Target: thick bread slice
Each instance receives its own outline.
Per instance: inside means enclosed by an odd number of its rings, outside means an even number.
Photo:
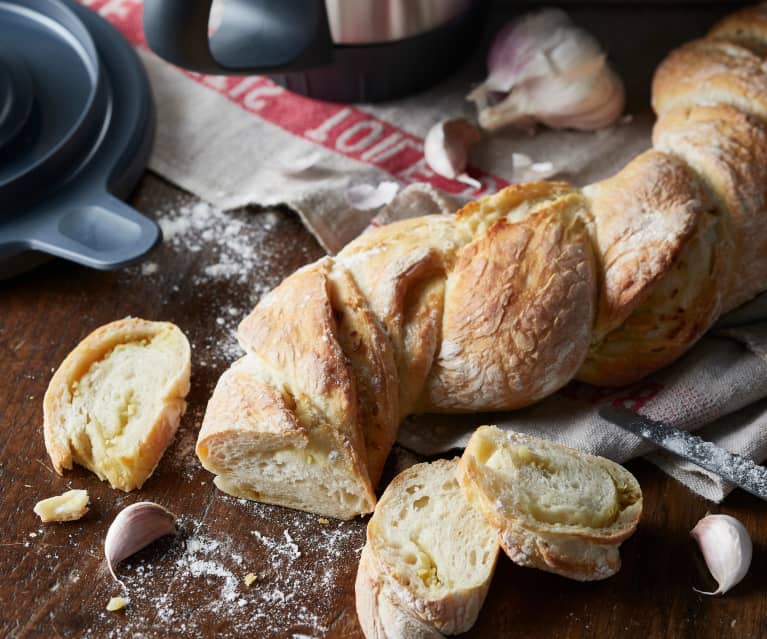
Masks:
[[[216,486],[231,494],[344,519],[373,511],[375,503],[374,489],[396,434],[399,419],[396,365],[389,340],[346,269],[325,258],[298,271],[267,295],[239,326],[239,339],[248,355],[222,377],[210,401],[198,439],[197,452],[204,466],[218,475]]]
[[[189,342],[178,327],[168,322],[154,322],[136,318],[126,318],[101,327],[86,337],[64,360],[50,381],[44,400],[44,432],[46,448],[56,471],[60,474],[77,463],[89,469],[116,488],[126,491],[140,488],[153,471],[174,435],[186,406],[185,399],[190,387],[191,356]]]
[[[619,545],[634,532],[642,510],[641,488],[633,475],[616,463],[540,439],[513,432],[505,433],[495,427],[482,426],[473,434],[460,461],[458,475],[460,484],[470,502],[482,511],[498,532],[501,545],[509,557],[517,564],[537,568],[582,581],[601,579],[611,576],[620,569]]]
[[[362,551],[355,583],[355,598],[359,621],[366,639],[442,639],[443,635],[432,626],[416,615],[408,611],[385,583],[370,556],[370,548],[366,545]]]
[[[368,525],[366,549],[367,557],[362,576],[358,576],[359,585],[378,592],[377,599],[390,598],[386,610],[362,592],[358,593],[358,610],[363,628],[386,626],[385,634],[368,636],[395,636],[392,626],[399,624],[412,625],[402,615],[413,615],[441,633],[454,634],[466,631],[474,624],[489,587],[499,550],[496,532],[485,520],[482,514],[466,501],[456,479],[457,459],[415,465],[397,476],[384,492]],[[371,578],[377,585],[369,586]]]
[[[220,490],[236,496],[313,512],[341,519],[349,519],[360,513],[373,511],[375,497],[367,475],[343,434],[327,426],[304,427],[298,416],[296,400],[272,381],[252,356],[248,355],[237,362],[222,375],[208,404],[196,447],[197,454],[204,467],[217,475],[213,481]]]

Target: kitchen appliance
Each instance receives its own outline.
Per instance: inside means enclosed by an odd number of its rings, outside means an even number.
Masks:
[[[159,226],[117,198],[133,189],[146,167],[153,135],[153,108],[148,81],[134,50],[113,27],[92,11],[70,0],[0,0],[0,277],[9,277],[56,255],[101,270],[129,264],[147,253],[161,238]]]
[[[436,82],[455,69],[467,58],[477,41],[486,2],[482,0],[279,0],[225,0],[219,24],[211,24],[212,0],[144,0],[144,29],[149,46],[163,58],[179,66],[205,73],[225,75],[268,74],[278,83],[292,91],[319,99],[344,102],[381,101],[406,95]]]

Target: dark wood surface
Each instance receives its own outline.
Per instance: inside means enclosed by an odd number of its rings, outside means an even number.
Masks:
[[[321,249],[290,212],[245,210],[216,217],[215,235],[224,235],[229,227],[247,247],[246,271],[220,268],[232,257],[218,236],[208,243],[180,239],[178,230],[141,265],[110,273],[92,271],[58,260],[0,285],[0,353],[3,373],[0,406],[0,500],[0,637],[361,637],[352,601],[357,557],[364,540],[365,521],[323,523],[315,516],[238,500],[220,494],[194,457],[193,445],[206,402],[219,375],[237,355],[231,330],[258,297],[297,267],[322,255]],[[720,507],[702,500],[643,461],[629,463],[644,489],[645,510],[637,533],[622,546],[623,568],[617,576],[600,583],[583,584],[516,566],[503,556],[478,623],[466,637],[517,637],[754,638],[767,636],[767,504],[736,490]],[[44,448],[42,432],[42,398],[52,371],[81,338],[99,325],[127,315],[174,321],[185,331],[194,347],[192,389],[179,433],[153,476],[139,492],[121,494],[79,467],[60,478],[52,470]],[[711,587],[688,532],[707,511],[729,513],[743,520],[754,538],[754,560],[747,578],[725,597],[706,597],[694,592],[692,586]],[[124,612],[105,612],[108,598],[122,593],[105,568],[102,547],[108,525],[123,506],[141,500],[154,500],[179,515],[179,536],[159,541],[120,568],[130,602]],[[136,207],[152,216],[179,221],[196,200],[148,174],[132,199]],[[79,522],[42,525],[31,510],[38,500],[72,488],[88,488],[92,510]],[[397,450],[386,471],[389,478],[408,458]],[[250,572],[258,578],[249,588],[241,579]]]

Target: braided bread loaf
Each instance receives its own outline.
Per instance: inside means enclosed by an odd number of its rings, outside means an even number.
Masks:
[[[694,344],[722,312],[739,305],[767,287],[767,233],[759,227],[767,206],[767,81],[767,8],[742,10],[718,24],[708,38],[690,43],[673,52],[656,71],[652,104],[659,118],[653,134],[653,146],[613,177],[580,190],[560,182],[538,182],[513,186],[462,208],[456,215],[435,215],[396,222],[363,234],[338,254],[301,268],[265,297],[239,327],[239,338],[247,354],[222,376],[209,403],[196,448],[203,465],[216,474],[216,486],[232,494],[345,519],[374,510],[375,488],[402,417],[415,412],[464,412],[521,408],[550,394],[574,378],[600,385],[624,385],[671,363]]]

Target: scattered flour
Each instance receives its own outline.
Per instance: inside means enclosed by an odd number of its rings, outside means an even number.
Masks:
[[[165,238],[156,257],[132,270],[162,292],[161,303],[180,315],[166,314],[183,328],[193,348],[193,380],[188,411],[160,469],[182,478],[190,499],[197,490],[211,497],[202,522],[180,517],[180,535],[163,539],[119,567],[127,593],[108,580],[95,596],[125,596],[131,603],[121,614],[102,612],[97,628],[83,634],[94,638],[207,637],[333,637],[336,619],[354,614],[353,580],[365,535],[365,521],[319,523],[318,516],[237,499],[218,493],[193,453],[206,402],[218,376],[243,353],[236,339],[236,327],[266,293],[275,287],[298,262],[307,263],[320,256],[311,249],[288,247],[277,239],[283,224],[291,224],[290,216],[279,212],[223,211],[182,195],[175,204],[157,215]],[[245,576],[252,573],[256,579],[247,586]]]
[[[210,320],[199,335],[189,335],[195,349],[193,365],[221,370],[244,353],[236,340],[236,326],[266,293],[277,285],[288,273],[295,249],[276,241],[279,226],[289,214],[279,212],[223,211],[185,195],[169,210],[159,211],[157,219],[163,233],[163,243],[159,250],[174,252],[174,264],[185,264],[176,271],[166,271],[155,261],[146,262],[136,267],[142,276],[174,295],[166,295],[163,303],[194,303],[197,309],[204,311],[213,303],[217,307],[210,310]],[[319,256],[307,252],[300,257],[308,263]]]
[[[131,599],[128,609],[121,616],[102,616],[101,621],[111,629],[104,636],[112,639],[127,637],[182,636],[192,638],[209,636],[212,628],[217,628],[216,637],[256,636],[261,637],[332,637],[331,622],[344,610],[353,609],[353,600],[339,601],[341,579],[347,589],[352,582],[365,534],[364,521],[319,523],[315,515],[220,496],[226,508],[245,511],[236,514],[251,519],[256,526],[247,534],[213,533],[192,521],[181,519],[181,533],[175,540],[171,538],[149,559],[141,555],[123,564],[120,571],[128,592],[116,593]],[[251,572],[256,578],[252,585],[246,585],[245,576]],[[87,631],[85,636],[96,637]]]

